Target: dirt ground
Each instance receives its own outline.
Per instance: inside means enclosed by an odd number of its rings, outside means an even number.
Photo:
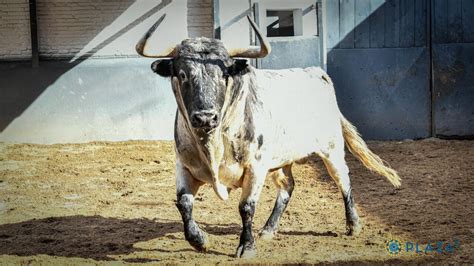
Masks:
[[[369,146],[399,172],[403,179],[401,188],[396,190],[383,178],[372,174],[350,155],[347,155],[355,199],[364,227],[362,233],[356,237],[344,236],[345,223],[342,197],[317,157],[312,158],[306,163],[295,167],[296,188],[292,199],[282,219],[279,233],[273,241],[257,240],[258,256],[250,260],[234,259],[241,226],[237,207],[240,191],[233,191],[228,202],[220,201],[208,185],[200,191],[196,201],[194,212],[196,219],[209,235],[213,248],[207,253],[198,253],[185,241],[179,214],[175,206],[174,167],[173,142],[132,141],[112,143],[106,142],[57,145],[0,144],[0,264],[40,264],[165,263],[251,263],[386,262],[431,262],[474,263],[474,177],[474,141],[461,141],[429,139],[420,141],[386,142],[370,142]],[[399,240],[404,250],[406,242],[419,243],[420,250],[433,241],[456,242],[453,253],[428,252],[419,254],[403,250],[391,255],[385,247],[388,240]],[[268,179],[255,214],[254,232],[261,228],[271,212],[276,192],[271,180]]]

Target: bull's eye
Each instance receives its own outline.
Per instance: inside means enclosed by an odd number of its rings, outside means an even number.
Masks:
[[[181,80],[182,82],[183,80],[183,82],[187,80],[187,78],[186,73],[182,70],[179,71],[179,76]]]

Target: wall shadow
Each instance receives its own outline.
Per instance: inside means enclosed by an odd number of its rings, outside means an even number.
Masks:
[[[183,235],[178,241],[184,241],[183,225],[181,221],[160,221],[143,218],[137,219],[123,219],[108,217],[75,215],[77,216],[55,217],[29,220],[24,222],[0,225],[0,255],[34,256],[43,254],[52,256],[71,257],[108,261],[114,259],[109,255],[124,255],[146,250],[134,247],[135,243],[147,241],[175,233],[179,233]],[[208,234],[217,235],[238,235],[241,230],[241,226],[237,224],[213,225],[206,223],[199,223]],[[195,251],[191,247],[179,250],[167,250],[157,247],[152,250],[160,252],[169,252],[178,253],[184,251]],[[153,260],[137,258],[124,261],[131,262],[152,262]],[[210,250],[209,254],[229,256],[228,254]],[[179,239],[173,235],[169,235],[168,239]]]

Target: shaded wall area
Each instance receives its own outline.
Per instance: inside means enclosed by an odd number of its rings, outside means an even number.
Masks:
[[[364,137],[368,139],[397,139],[429,137],[431,133],[430,80],[430,66],[427,30],[427,0],[421,0],[346,0],[344,1],[328,1],[327,9],[328,27],[328,72],[334,80],[340,107],[344,115],[358,127]]]
[[[474,77],[473,73],[474,61],[474,36],[473,31],[474,1],[470,0],[350,0],[338,1],[328,0],[327,4],[328,46],[328,72],[333,78],[342,112],[358,127],[366,139],[390,139],[423,138],[432,136],[454,138],[471,138],[474,134]]]
[[[433,109],[434,115],[433,120],[435,125],[434,129],[437,135],[444,137],[474,137],[474,1],[470,0],[457,0],[453,1],[441,0],[435,0],[433,8],[433,98],[434,104]]]

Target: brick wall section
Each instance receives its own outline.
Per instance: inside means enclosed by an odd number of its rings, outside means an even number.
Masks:
[[[37,0],[39,46],[40,56],[44,58],[65,58],[73,56],[79,52],[85,46],[100,32],[109,25],[135,2],[135,0],[104,0],[100,1],[92,0]]]
[[[70,58],[78,53],[105,28],[108,26],[137,0],[37,0],[37,10],[39,50],[41,58]],[[28,0],[0,0],[0,60],[25,59],[31,58],[31,49]],[[213,37],[213,19],[212,0],[187,0],[187,11],[188,37],[195,37],[202,36]]]
[[[28,0],[0,0],[0,60],[18,60],[31,58],[30,24],[29,23],[29,7]]]
[[[188,33],[189,37],[202,37],[200,36],[209,37],[213,36],[213,0],[188,0],[187,6],[188,8],[188,15],[187,19],[188,27]]]

